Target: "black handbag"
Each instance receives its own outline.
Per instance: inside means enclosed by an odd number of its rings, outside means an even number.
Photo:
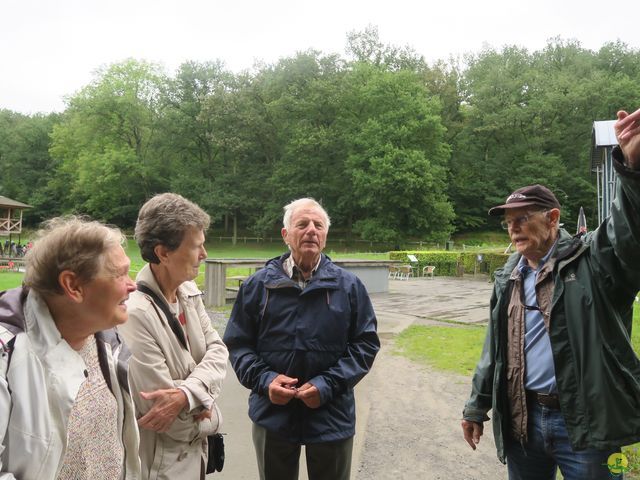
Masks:
[[[221,472],[224,466],[225,456],[223,435],[219,433],[208,436],[208,457],[206,469],[207,474],[213,473],[216,471]]]

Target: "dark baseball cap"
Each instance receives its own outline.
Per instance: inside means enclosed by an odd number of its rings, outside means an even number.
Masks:
[[[505,204],[493,207],[488,211],[489,215],[494,216],[502,215],[508,209],[512,209],[533,206],[539,207],[542,209],[551,209],[556,208],[560,209],[560,205],[556,197],[549,189],[541,185],[537,184],[520,188],[507,197]]]

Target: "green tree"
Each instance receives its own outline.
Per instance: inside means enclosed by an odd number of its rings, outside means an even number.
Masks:
[[[68,100],[68,107],[60,124],[53,129],[51,152],[54,158],[62,162],[53,183],[56,189],[66,188],[68,195],[64,206],[66,210],[87,213],[95,217],[128,226],[135,220],[138,208],[150,194],[167,189],[170,158],[165,157],[158,149],[158,126],[161,113],[159,98],[166,79],[158,67],[146,62],[129,60],[122,63],[112,65],[98,72],[94,81]]]
[[[59,114],[44,115],[40,114],[28,116],[6,110],[0,110],[0,194],[31,205],[33,209],[26,212],[25,224],[33,224],[58,213],[57,208],[60,198],[49,189],[48,185],[57,167],[57,162],[51,158],[48,151],[50,144],[49,136],[54,126],[59,120]]]
[[[258,83],[261,87],[266,117],[276,133],[277,144],[274,149],[272,169],[268,183],[272,197],[265,209],[262,223],[265,227],[279,223],[283,205],[298,197],[309,196],[316,198],[328,208],[335,224],[343,224],[346,215],[341,200],[349,186],[344,174],[345,151],[336,122],[341,96],[342,80],[344,76],[344,62],[336,56],[323,56],[314,51],[300,52],[295,57],[281,61],[273,67],[261,74]]]
[[[346,193],[354,216],[354,229],[367,239],[391,242],[397,242],[408,236],[446,238],[452,230],[453,211],[446,194],[447,162],[450,151],[444,139],[445,131],[440,118],[440,104],[437,98],[430,95],[419,75],[409,71],[390,72],[366,63],[359,63],[354,65],[346,80],[339,126],[347,152],[345,173],[354,186]]]
[[[514,189],[527,183],[543,183],[558,192],[567,219],[576,218],[580,206],[584,206],[592,219],[595,202],[595,190],[590,171],[589,154],[593,121],[612,118],[622,99],[622,89],[632,93],[625,73],[609,74],[607,65],[619,65],[622,70],[633,71],[632,62],[626,62],[624,51],[618,51],[620,47],[610,45],[599,55],[583,48],[579,42],[551,39],[544,49],[531,53],[518,47],[506,47],[499,51],[488,49],[467,58],[468,67],[463,76],[462,86],[464,99],[461,109],[464,118],[463,127],[455,141],[451,164],[452,177],[449,190],[455,205],[458,229],[473,228],[486,223],[486,210]]]
[[[384,44],[380,38],[377,26],[370,25],[361,31],[352,31],[347,36],[346,54],[356,63],[361,62],[373,65],[389,71],[407,70],[417,72],[427,69],[427,65],[423,56],[417,53],[414,49],[409,46],[400,47],[390,44]]]

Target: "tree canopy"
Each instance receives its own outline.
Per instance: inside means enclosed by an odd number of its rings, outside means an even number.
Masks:
[[[457,230],[472,230],[487,225],[487,209],[519,186],[543,182],[558,194],[566,218],[576,218],[581,205],[593,219],[596,200],[589,160],[592,121],[614,118],[617,109],[635,110],[640,104],[640,53],[619,42],[604,44],[597,52],[583,48],[579,42],[554,38],[540,51],[531,52],[516,46],[485,50],[429,65],[414,50],[382,44],[374,27],[348,35],[347,57],[308,50],[249,72],[231,73],[220,61],[183,63],[172,76],[153,63],[131,59],[99,69],[92,82],[68,98],[64,113],[28,116],[0,109],[0,194],[34,205],[28,220],[35,222],[59,213],[78,212],[127,227],[134,223],[140,205],[156,192],[175,191],[197,202],[225,229],[246,229],[261,235],[277,230],[283,205],[295,198],[309,195],[321,201],[330,213],[333,225],[349,236],[395,244],[407,238],[441,241]]]

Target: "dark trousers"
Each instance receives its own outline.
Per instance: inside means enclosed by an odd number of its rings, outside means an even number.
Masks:
[[[252,435],[257,457],[260,480],[297,480],[299,471],[299,459],[302,445],[295,443],[290,443],[271,433],[264,428],[253,423]],[[305,444],[305,453],[309,480],[349,480],[351,465],[353,441],[353,437],[344,440],[311,444]]]

